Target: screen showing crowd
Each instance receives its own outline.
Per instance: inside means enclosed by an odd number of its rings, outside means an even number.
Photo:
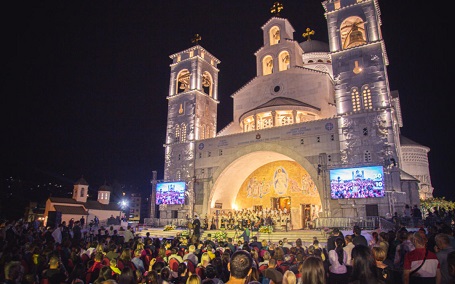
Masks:
[[[373,166],[369,167],[347,168],[334,169],[330,170],[330,176],[331,198],[334,199],[361,198],[365,198],[384,197],[385,193],[384,188],[384,174],[382,166]]]
[[[186,186],[185,182],[164,182],[162,183],[157,183],[156,190],[156,204],[158,205],[162,204],[175,205],[179,205],[184,204],[185,200],[185,192]]]

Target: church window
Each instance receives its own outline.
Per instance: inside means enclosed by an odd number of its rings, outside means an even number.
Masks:
[[[183,104],[180,104],[179,106],[179,110],[178,111],[179,115],[183,114],[184,113]]]
[[[186,142],[187,129],[186,124],[182,123],[181,126],[181,142]]]
[[[208,157],[211,157],[211,152],[209,151],[208,153]]]
[[[275,26],[274,26],[269,30],[270,44],[270,45],[274,45],[279,43],[280,41],[280,31],[279,27]]]
[[[203,153],[199,152],[199,158],[202,158],[202,154]]]
[[[313,60],[309,60],[308,63],[313,63],[314,61]]]
[[[179,125],[176,125],[175,128],[175,137],[174,142],[178,142],[176,143],[180,142],[180,138],[181,132],[180,134],[180,129]]]
[[[179,93],[188,91],[190,87],[190,73],[186,68],[178,73],[177,80],[176,88],[177,88],[175,93],[177,94]]]
[[[324,61],[320,59],[316,62],[318,62],[322,63]]]
[[[205,134],[205,138],[211,138],[212,136],[210,130],[210,126],[208,125],[204,126],[206,127]]]
[[[204,92],[205,93],[211,97],[213,97],[213,87],[212,89],[213,84],[212,83],[213,81],[211,76],[210,73],[206,72],[205,71],[202,77],[202,88]]]
[[[178,160],[181,160],[181,154],[178,154]]]
[[[342,24],[340,30],[340,35],[342,43],[342,49],[346,49],[354,47],[361,45],[366,44],[365,23],[360,17],[356,16],[352,16],[344,20]]]
[[[317,137],[317,142],[320,143],[321,141],[320,137],[318,135]]]
[[[292,117],[287,115],[285,116],[283,116],[281,120],[281,125],[289,125],[293,123]]]
[[[366,128],[363,128],[362,132],[364,136],[368,136],[369,130],[368,132],[368,128],[364,127]]]
[[[178,55],[177,58],[177,62],[180,62],[181,60],[181,55]]]
[[[84,189],[85,188],[82,188],[80,192],[80,197],[84,197],[84,192],[85,194]]]
[[[219,156],[222,156],[223,154],[223,150],[221,148],[219,151]]]
[[[334,134],[331,134],[331,141],[334,141]]]
[[[201,136],[200,134],[201,137],[199,138],[204,139],[205,139],[205,125],[202,125],[201,128]]]
[[[189,56],[190,58],[194,56],[194,51],[190,51],[189,54]]]
[[[332,160],[331,155],[327,155],[327,159],[330,163]]]
[[[368,86],[364,86],[362,89],[362,97],[364,108],[365,109],[372,109],[373,107],[372,105],[371,90]]]
[[[281,71],[286,70],[290,68],[290,57],[289,52],[285,51],[284,51],[280,53],[279,58],[279,71]]]
[[[351,95],[352,107],[353,111],[359,111],[360,109],[360,97],[359,93],[358,88],[355,87],[351,89]]]
[[[265,57],[264,56],[262,63],[263,71],[263,75],[268,75],[273,73],[273,58],[269,55]]]
[[[300,144],[303,145],[304,145],[304,139],[302,137],[300,140]]]
[[[273,127],[272,117],[267,117],[262,119],[263,124],[263,128],[269,128]]]

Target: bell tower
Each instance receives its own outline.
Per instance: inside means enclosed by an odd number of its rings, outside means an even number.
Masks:
[[[339,124],[340,145],[343,165],[369,164],[374,165],[384,165],[392,176],[392,167],[397,167],[399,143],[399,129],[401,122],[394,107],[394,99],[391,95],[387,74],[388,59],[381,31],[380,9],[377,0],[327,0],[322,3],[324,8],[328,27],[330,54],[332,60],[337,112]],[[399,187],[399,173],[395,173],[397,182],[387,182],[388,190]]]
[[[194,166],[196,147],[195,141],[214,137],[216,133],[218,94],[218,72],[217,65],[221,62],[197,43],[202,39],[196,34],[192,41],[197,44],[186,50],[174,54],[170,56],[172,60],[170,78],[169,93],[167,97],[168,101],[168,114],[165,147],[164,181],[185,181],[189,183],[195,175]]]

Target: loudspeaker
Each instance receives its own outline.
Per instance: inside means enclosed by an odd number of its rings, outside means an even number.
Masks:
[[[46,226],[49,227],[54,228],[58,226],[62,221],[62,216],[61,218],[62,213],[58,211],[49,211],[48,213],[48,217]]]

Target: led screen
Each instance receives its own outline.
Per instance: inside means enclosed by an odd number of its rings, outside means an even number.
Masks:
[[[334,199],[363,198],[367,198],[384,197],[385,193],[384,182],[384,174],[382,166],[371,166],[367,167],[350,168],[330,169],[330,178],[331,198]]]
[[[186,183],[182,181],[178,182],[165,182],[157,183],[156,188],[156,204],[159,205],[161,204],[176,205],[184,204],[185,198]]]

